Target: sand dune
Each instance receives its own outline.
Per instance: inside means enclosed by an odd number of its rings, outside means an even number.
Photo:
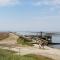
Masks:
[[[26,46],[28,47],[23,47],[16,44],[16,42],[19,37],[12,33],[10,33],[8,38],[4,39],[5,40],[0,41],[0,45],[1,44],[4,46],[1,46],[0,47],[0,48],[5,49],[7,49],[12,50],[17,52],[18,55],[20,52],[20,55],[32,54],[41,55],[51,58],[55,60],[60,60],[60,50],[58,49],[56,49],[45,46],[45,49],[39,49],[39,46],[35,44],[33,47],[30,47]],[[4,44],[8,45],[8,46],[5,46],[3,44]],[[10,46],[12,46],[11,45],[15,47],[10,47],[9,47],[10,44]]]
[[[5,39],[0,41],[0,44],[16,44],[16,42],[19,37],[16,35],[12,33],[9,33],[9,37]]]

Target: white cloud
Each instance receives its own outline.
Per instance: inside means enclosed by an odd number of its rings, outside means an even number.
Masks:
[[[19,0],[0,0],[0,6],[12,5],[19,4],[20,3]]]
[[[57,12],[57,10],[59,14],[60,12],[60,0],[33,0],[32,5],[38,7],[36,6],[43,7],[44,7],[44,9],[47,9],[52,12],[55,11]],[[47,8],[45,8],[45,7],[46,7]]]
[[[32,4],[35,6],[40,6],[42,4],[39,2],[35,3]]]
[[[45,4],[43,5],[60,5],[60,0],[32,0],[34,6],[35,5],[36,6],[37,4],[37,6]],[[0,0],[0,5],[4,6],[5,5],[10,5],[21,4],[21,2],[25,2],[30,0]]]
[[[59,7],[60,3],[60,0],[33,0],[33,5],[54,5],[54,6],[58,5]]]
[[[60,4],[60,0],[54,0],[52,1],[56,4]]]

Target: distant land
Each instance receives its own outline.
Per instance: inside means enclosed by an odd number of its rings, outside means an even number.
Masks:
[[[60,35],[60,32],[56,32],[44,31],[18,31],[16,32],[24,34],[35,33],[41,33],[39,32],[45,33],[51,35]]]

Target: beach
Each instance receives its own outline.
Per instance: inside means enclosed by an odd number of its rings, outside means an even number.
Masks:
[[[7,38],[1,41],[0,42],[0,48],[5,49],[11,50],[17,52],[16,54],[25,55],[29,54],[33,54],[45,56],[51,58],[55,60],[60,60],[60,49],[51,48],[47,46],[44,46],[44,50],[43,48],[39,48],[39,45],[35,44],[33,45],[35,46],[24,46],[17,44],[16,45],[16,41],[18,38],[19,37],[14,34],[10,33],[10,36]]]

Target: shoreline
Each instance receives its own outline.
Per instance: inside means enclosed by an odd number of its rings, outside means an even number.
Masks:
[[[56,45],[48,45],[48,47],[56,49],[60,49],[60,44]]]

